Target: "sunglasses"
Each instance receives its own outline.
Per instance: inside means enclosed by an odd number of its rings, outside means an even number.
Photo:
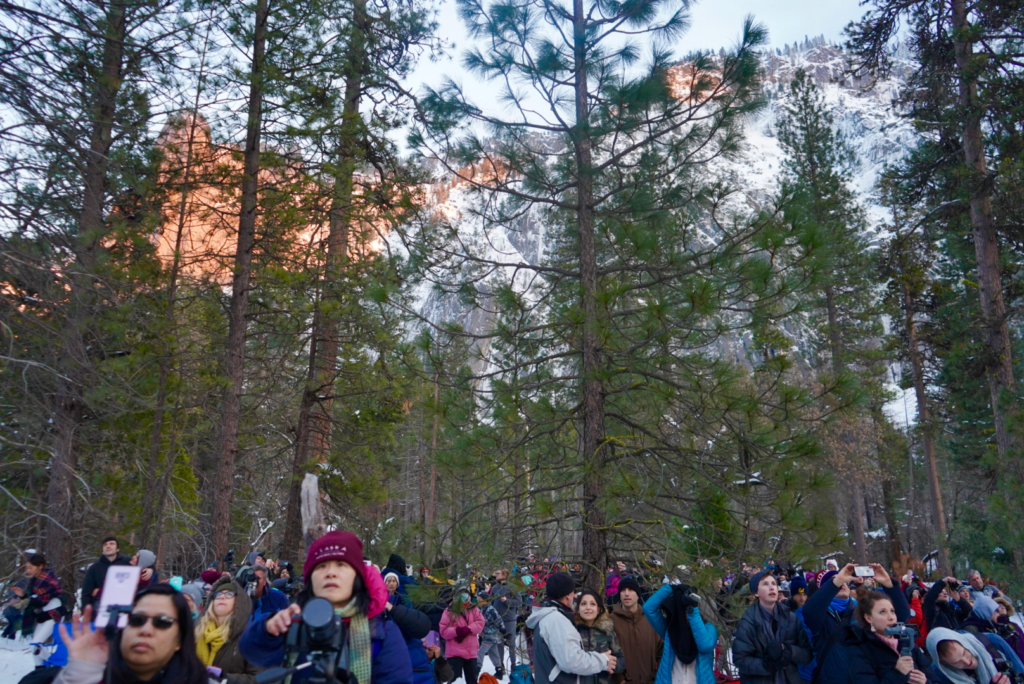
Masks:
[[[151,616],[139,613],[131,613],[128,617],[128,625],[135,628],[142,628],[148,621],[152,620],[154,627],[160,630],[166,630],[171,628],[175,623],[177,619],[165,615]]]
[[[213,599],[224,598],[233,598],[236,596],[236,592],[232,591],[226,591],[219,591],[214,595]]]

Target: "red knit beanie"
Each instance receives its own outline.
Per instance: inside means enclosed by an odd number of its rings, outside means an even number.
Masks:
[[[366,566],[363,558],[361,541],[353,534],[348,532],[332,531],[314,541],[309,547],[303,570],[305,584],[309,584],[311,575],[315,567],[322,562],[330,560],[344,561],[353,567],[361,578],[366,582]]]

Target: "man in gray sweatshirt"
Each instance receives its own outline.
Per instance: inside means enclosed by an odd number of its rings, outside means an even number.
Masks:
[[[578,631],[573,623],[574,581],[567,573],[553,573],[547,580],[545,599],[540,606],[534,607],[525,625],[534,631],[534,677],[537,684],[576,684],[578,676],[594,675],[606,671],[610,673],[615,671],[616,659],[610,652],[600,653],[584,651]]]

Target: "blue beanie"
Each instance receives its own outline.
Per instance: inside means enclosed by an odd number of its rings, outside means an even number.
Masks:
[[[797,574],[790,582],[790,591],[793,595],[801,593],[806,593],[808,587],[806,579],[801,574]]]
[[[751,578],[749,586],[751,595],[756,594],[761,580],[767,575],[772,574],[767,570],[763,570],[756,574]]]

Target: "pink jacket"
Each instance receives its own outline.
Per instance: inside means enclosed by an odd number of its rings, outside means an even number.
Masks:
[[[478,607],[471,607],[459,616],[446,608],[440,622],[440,634],[445,640],[445,658],[458,657],[476,660],[479,649],[479,637],[485,626],[485,619]],[[457,627],[468,627],[471,633],[459,642],[457,639]]]

